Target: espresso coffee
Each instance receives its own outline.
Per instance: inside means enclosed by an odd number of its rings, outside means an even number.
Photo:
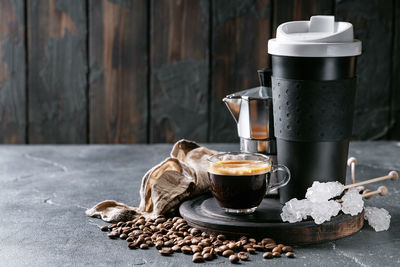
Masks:
[[[211,187],[213,195],[221,207],[238,210],[243,209],[250,209],[258,206],[265,195],[267,187],[267,182],[269,185],[269,180],[271,165],[270,163],[254,160],[228,160],[216,162],[211,168],[210,166],[208,170],[211,181]]]

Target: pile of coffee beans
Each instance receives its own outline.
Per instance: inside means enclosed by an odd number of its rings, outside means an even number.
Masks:
[[[149,247],[155,247],[162,256],[169,256],[175,253],[180,253],[192,255],[192,261],[196,263],[213,260],[219,255],[227,258],[232,263],[237,263],[240,261],[245,261],[249,259],[249,254],[256,254],[256,252],[263,252],[263,258],[268,259],[279,258],[283,254],[289,258],[294,258],[295,255],[291,246],[276,243],[272,238],[264,238],[258,241],[254,238],[243,236],[236,240],[228,240],[225,235],[215,235],[200,231],[199,229],[190,227],[184,219],[180,217],[166,218],[163,216],[159,216],[155,219],[146,219],[142,216],[134,220],[125,222],[120,222],[106,226],[101,226],[101,230],[109,233],[107,234],[109,238],[114,239],[118,238],[126,240],[130,249],[149,249]]]

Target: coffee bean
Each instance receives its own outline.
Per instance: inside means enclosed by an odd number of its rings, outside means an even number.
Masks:
[[[155,220],[155,224],[160,224],[165,222],[167,220],[164,218],[159,218]]]
[[[177,236],[182,237],[184,232],[180,231],[177,231],[176,234]]]
[[[239,261],[239,257],[238,256],[233,254],[234,255],[230,255],[229,257],[229,261],[232,263],[238,263]]]
[[[140,235],[136,241],[139,243],[137,244],[141,244],[145,241],[143,235],[141,235],[141,237]]]
[[[138,236],[144,233],[143,232],[142,230],[133,230],[135,231],[131,232],[134,236]]]
[[[261,241],[264,246],[271,243],[275,243],[275,241],[273,239],[269,238],[263,238],[265,239],[261,239],[263,240]]]
[[[136,226],[143,225],[145,224],[145,220],[143,219],[139,219],[135,224]]]
[[[174,243],[177,244],[179,243],[177,242],[183,241],[183,238],[182,237],[178,237],[174,239]]]
[[[165,228],[169,229],[172,228],[173,224],[170,222],[166,222],[162,224]],[[177,230],[175,229],[170,229],[173,230]]]
[[[123,233],[123,234],[120,235],[119,238],[124,240],[127,239],[128,236],[127,235]]]
[[[295,254],[292,252],[288,252],[284,255],[286,255],[286,257],[291,258],[295,258]]]
[[[274,254],[274,252],[278,252],[281,253],[282,251],[282,249],[278,246],[279,247],[275,247],[272,251]]]
[[[151,235],[152,233],[152,231],[148,228],[144,228],[143,231],[144,234]]]
[[[117,225],[117,227],[120,227],[124,225],[124,223],[122,222],[118,222]]]
[[[255,254],[256,252],[256,250],[254,248],[250,247],[246,249],[248,253],[249,252],[251,254]]]
[[[107,227],[110,229],[110,230],[118,226],[116,224],[112,224]]]
[[[200,234],[200,231],[196,228],[192,228],[190,232],[191,235],[195,236]]]
[[[193,253],[200,252],[202,251],[200,250],[202,250],[200,246],[194,245],[192,245],[191,248]]]
[[[113,232],[107,234],[107,235],[109,238],[114,239],[118,237],[119,236],[118,233],[113,231]]]
[[[130,238],[129,236],[126,240],[127,242],[131,242],[134,241],[134,238],[130,236]]]
[[[204,259],[208,261],[212,260],[213,259],[213,255],[210,253],[204,253],[203,256]]]
[[[223,252],[229,248],[225,245],[223,245],[218,248]]]
[[[106,225],[103,226],[99,228],[101,229],[99,230],[104,231],[108,231],[109,229],[110,228]]]
[[[211,247],[207,246],[209,247],[204,247],[202,251],[203,255],[205,253],[211,252],[209,251],[213,248]]]
[[[182,248],[181,246],[181,251],[185,254],[192,254],[192,248],[188,246],[183,246]]]
[[[188,224],[187,223],[185,220],[181,219],[173,223],[174,226],[180,226],[176,228],[179,228],[183,226]],[[189,227],[188,225],[188,230],[189,228],[191,229],[190,225]]]
[[[222,234],[221,234],[217,236],[217,239],[221,241],[222,241],[226,240],[226,236]]]
[[[232,250],[228,250],[230,249],[226,250],[222,253],[222,256],[226,257],[230,257],[229,256],[234,254],[234,251]]]
[[[183,223],[178,223],[180,224],[177,224],[172,228],[176,230],[181,230],[181,228],[182,228],[186,225]]]
[[[128,242],[128,247],[131,249],[136,249],[137,248],[137,244],[134,242],[130,242],[129,244]]]
[[[123,233],[124,232],[127,231],[131,231],[132,228],[130,227],[126,227],[126,226],[122,228]]]
[[[216,254],[215,249],[213,248],[211,248],[209,252],[211,255],[215,256]]]
[[[290,246],[286,246],[282,247],[282,252],[293,252],[293,248]]]
[[[173,251],[176,252],[180,252],[181,251],[181,247],[178,245],[174,245],[172,248]]]
[[[274,252],[272,253],[273,257],[281,257],[281,254],[278,252]]]
[[[204,259],[202,255],[200,254],[194,254],[192,258],[192,262],[197,263],[204,262]]]
[[[227,246],[229,249],[234,250],[235,250],[237,246],[236,245],[236,244],[232,242],[233,243],[229,243]]]
[[[171,240],[164,242],[164,246],[168,247],[172,247],[174,244],[175,243]]]
[[[186,242],[184,244],[187,246],[189,246],[193,243],[189,240],[182,240]]]
[[[214,250],[218,255],[222,255],[222,251],[223,252],[219,247],[215,248]]]
[[[263,255],[263,258],[266,259],[272,259],[273,257],[273,253],[269,252],[265,252]]]
[[[157,241],[155,244],[156,249],[160,250],[163,246],[163,241],[159,240],[161,241]]]
[[[171,248],[161,248],[163,249],[159,250],[159,253],[164,256],[168,256],[172,254],[173,252]]]
[[[201,235],[202,237],[207,238],[209,237],[209,234],[205,232],[204,231]]]
[[[273,243],[269,243],[271,244],[267,244],[265,247],[266,249],[273,250],[276,246],[277,248],[277,245]]]
[[[281,244],[276,245],[281,248],[282,248],[286,245]]]
[[[145,243],[144,243],[140,245],[140,249],[147,249],[150,247]]]
[[[199,244],[204,247],[206,247],[210,246],[210,242],[207,240],[202,240]]]
[[[192,244],[196,245],[200,243],[201,239],[199,238],[193,238],[191,241]]]
[[[212,244],[215,246],[221,246],[222,245],[222,241],[218,240],[214,241]]]
[[[239,252],[237,255],[240,259],[244,261],[247,260],[248,260],[249,256],[249,254],[245,252]]]
[[[250,238],[249,237],[248,242],[252,243],[256,243],[256,240],[254,238]]]
[[[240,243],[241,246],[243,246],[247,244],[247,239],[243,239],[239,241],[236,243]]]

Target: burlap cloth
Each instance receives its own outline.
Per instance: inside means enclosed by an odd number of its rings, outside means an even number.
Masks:
[[[173,147],[169,157],[159,164],[152,168],[143,176],[140,191],[140,195],[141,199],[139,207],[133,207],[111,200],[102,201],[90,209],[86,210],[86,214],[93,217],[98,217],[107,222],[127,221],[139,216],[144,216],[147,218],[152,218],[166,213],[176,206],[185,199],[201,194],[209,189],[209,180],[206,165],[206,159],[217,152],[200,146],[194,142],[186,140],[179,140]]]

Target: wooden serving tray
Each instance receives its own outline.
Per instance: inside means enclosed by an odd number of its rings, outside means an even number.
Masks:
[[[329,221],[319,225],[310,220],[294,223],[290,223],[282,222],[280,215],[282,206],[277,198],[264,198],[261,204],[253,214],[247,215],[234,215],[225,213],[220,207],[211,194],[205,194],[186,201],[181,204],[179,211],[182,217],[187,221],[189,225],[211,233],[222,233],[229,236],[241,236],[245,235],[255,237],[269,237],[275,239],[278,243],[297,244],[309,244],[323,242],[340,238],[350,235],[358,231],[363,227],[364,221],[364,212],[354,216],[340,213]]]

